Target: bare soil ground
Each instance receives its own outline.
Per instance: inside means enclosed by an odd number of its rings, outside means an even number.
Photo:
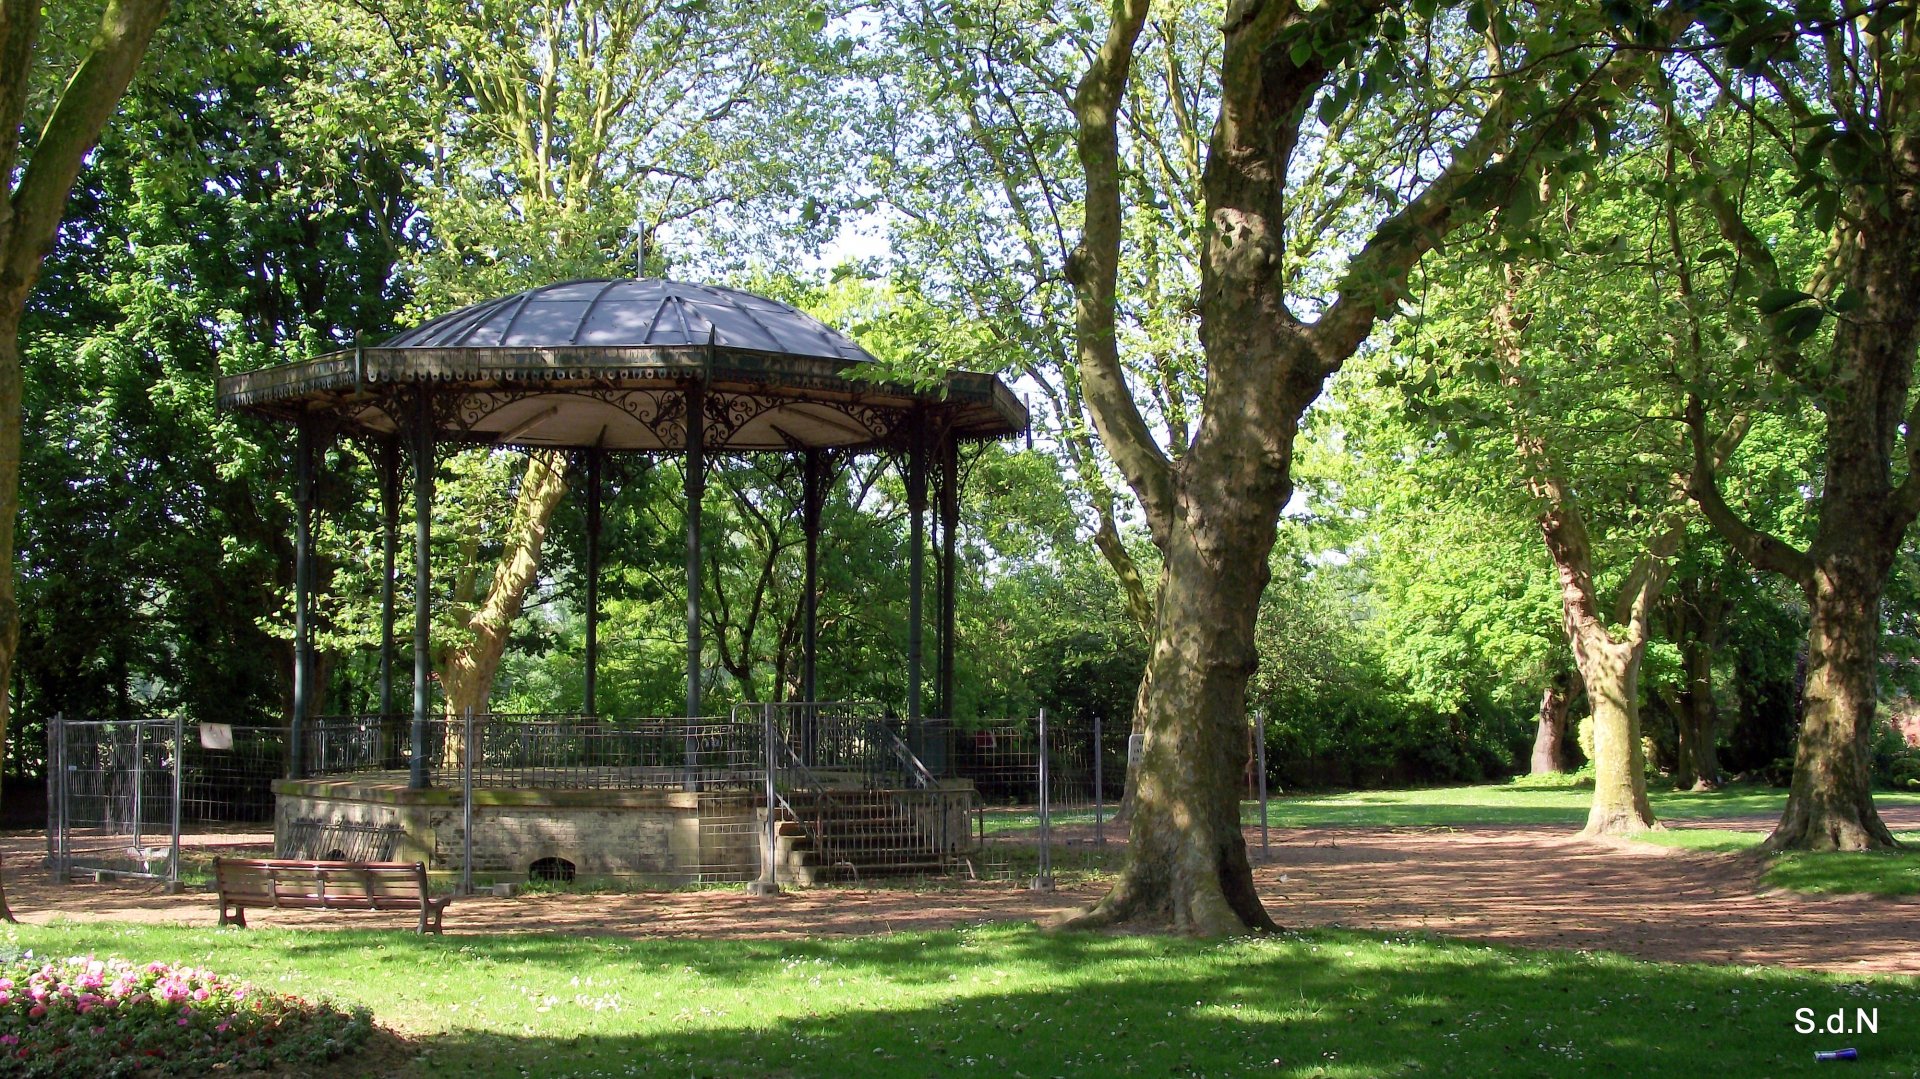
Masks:
[[[1686,851],[1633,842],[1586,842],[1553,827],[1486,827],[1457,829],[1314,828],[1273,831],[1272,859],[1256,865],[1256,882],[1277,920],[1290,927],[1327,926],[1420,931],[1519,946],[1612,951],[1655,960],[1788,966],[1855,973],[1920,974],[1920,899],[1812,896],[1758,890],[1759,862],[1751,857]],[[1008,882],[942,881],[895,888],[816,888],[761,900],[736,889],[628,894],[552,894],[458,900],[446,918],[450,934],[552,931],[636,936],[815,937],[929,929],[984,921],[1043,918],[1096,899],[1100,885],[1086,882],[1045,894]],[[45,836],[17,833],[0,840],[6,860],[6,893],[23,921],[108,920],[212,926],[216,906],[207,892],[167,895],[155,884],[129,881],[53,886],[39,867]],[[406,915],[249,911],[254,925],[409,928]],[[193,837],[187,840],[203,851],[257,845],[263,837]],[[1681,821],[1680,827],[1729,827],[1764,832],[1770,819]],[[1883,810],[1894,829],[1920,828],[1920,808]],[[1258,854],[1258,831],[1249,829],[1250,846]],[[1082,838],[1062,829],[1061,841]]]

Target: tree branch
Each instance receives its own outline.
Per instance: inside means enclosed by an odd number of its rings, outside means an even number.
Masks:
[[[1908,412],[1904,426],[1908,463],[1908,475],[1894,490],[1889,500],[1889,513],[1885,527],[1896,542],[1906,529],[1920,514],[1920,399],[1917,399]]]
[[[1507,142],[1512,128],[1513,90],[1504,87],[1489,105],[1473,134],[1455,150],[1444,170],[1414,199],[1379,225],[1341,277],[1334,302],[1312,326],[1309,333],[1324,373],[1336,371],[1371,333],[1382,312],[1391,309],[1404,292],[1406,276],[1413,266],[1454,224],[1463,207],[1461,197],[1470,183],[1492,181],[1487,164]]]
[[[167,0],[108,0],[92,45],[50,111],[19,182],[11,194],[12,219],[0,240],[0,295],[23,297],[39,273],[41,262],[54,243],[69,193],[86,157],[116,107],[168,6]],[[0,58],[10,63],[22,43],[13,40],[16,25],[27,37],[23,47],[30,56],[35,20],[20,12],[21,0],[6,0],[5,40],[0,40]],[[13,127],[0,140],[8,144],[9,165],[16,153]],[[0,91],[0,108],[16,108],[10,91]]]
[[[1694,454],[1694,464],[1689,483],[1689,493],[1714,529],[1755,568],[1780,574],[1803,586],[1812,583],[1813,564],[1808,555],[1779,538],[1751,526],[1727,504],[1718,486],[1715,467],[1704,431],[1704,406],[1697,396],[1689,394],[1687,410],[1687,423]]]
[[[1078,153],[1087,178],[1082,239],[1068,260],[1066,270],[1075,294],[1076,353],[1085,397],[1106,449],[1137,495],[1156,538],[1165,537],[1173,517],[1173,475],[1171,465],[1140,412],[1128,386],[1118,353],[1115,298],[1122,224],[1117,116],[1125,96],[1134,49],[1149,8],[1148,0],[1113,0],[1108,37],[1079,84],[1073,105],[1078,127]]]

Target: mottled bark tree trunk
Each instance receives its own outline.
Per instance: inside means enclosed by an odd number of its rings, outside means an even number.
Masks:
[[[1245,687],[1257,661],[1253,629],[1276,528],[1262,506],[1210,512],[1184,498],[1186,514],[1174,530],[1158,599],[1158,609],[1175,613],[1176,631],[1157,634],[1136,707],[1145,731],[1132,815],[1128,864],[1095,913],[1100,920],[1152,922],[1203,935],[1273,927],[1254,890],[1240,818],[1241,784],[1246,768]],[[1270,482],[1258,500],[1275,516],[1284,499]]]
[[[1568,720],[1576,694],[1573,690],[1573,678],[1569,672],[1561,671],[1549,678],[1539,705],[1535,738],[1530,759],[1530,775],[1558,774],[1568,770],[1564,746]]]
[[[447,720],[457,723],[466,712],[487,712],[491,691],[513,624],[522,609],[526,591],[537,577],[544,540],[553,515],[566,491],[568,460],[562,451],[529,452],[527,466],[514,507],[502,552],[485,599],[477,610],[465,615],[465,625],[471,636],[466,642],[441,654],[441,675]],[[457,728],[448,732],[446,756],[448,765],[459,765],[464,759],[465,747]]]
[[[1559,578],[1564,629],[1591,706],[1595,784],[1593,799],[1583,836],[1633,834],[1656,826],[1647,796],[1639,705],[1639,672],[1649,634],[1650,614],[1664,587],[1685,528],[1672,509],[1661,518],[1658,531],[1648,539],[1610,608],[1601,601],[1594,580],[1594,548],[1579,497],[1526,408],[1536,399],[1536,387],[1525,369],[1524,336],[1530,316],[1520,309],[1521,274],[1510,268],[1493,319],[1503,382],[1516,397],[1514,437],[1529,488],[1541,505],[1539,521],[1546,548]],[[1684,506],[1684,476],[1676,479],[1676,499]]]
[[[1801,585],[1808,601],[1809,635],[1802,721],[1789,797],[1780,822],[1763,849],[1870,850],[1896,846],[1872,801],[1869,766],[1872,725],[1877,712],[1881,600],[1900,545],[1920,505],[1920,442],[1912,437],[1920,412],[1907,410],[1920,319],[1920,224],[1909,215],[1863,236],[1848,282],[1854,294],[1865,298],[1858,310],[1837,322],[1829,363],[1844,384],[1825,404],[1827,454],[1814,539],[1804,552],[1752,527],[1731,510],[1718,490],[1714,467],[1701,458],[1699,428],[1703,407],[1695,401],[1688,408],[1696,433],[1695,498],[1718,531],[1753,565],[1785,575]],[[1891,458],[1903,427],[1907,433],[1908,477],[1894,485]]]
[[[1291,491],[1291,451],[1301,412],[1400,299],[1409,268],[1457,222],[1461,192],[1506,141],[1513,121],[1506,91],[1495,93],[1482,120],[1432,182],[1376,228],[1337,282],[1337,297],[1312,324],[1288,308],[1283,270],[1289,170],[1309,105],[1330,77],[1327,48],[1297,53],[1290,32],[1317,43],[1355,42],[1372,32],[1373,9],[1366,3],[1332,3],[1313,8],[1259,0],[1231,5],[1224,22],[1220,104],[1202,180],[1209,221],[1201,254],[1200,323],[1207,388],[1189,447],[1171,460],[1142,414],[1118,354],[1115,308],[1122,219],[1117,118],[1125,100],[1134,46],[1147,14],[1147,0],[1115,0],[1109,33],[1076,92],[1077,148],[1087,179],[1083,236],[1066,269],[1075,291],[1076,361],[1085,399],[1109,454],[1139,499],[1165,561],[1154,610],[1152,648],[1136,705],[1136,727],[1145,730],[1125,866],[1104,899],[1069,924],[1138,923],[1212,935],[1273,927],[1254,890],[1238,811],[1247,754],[1245,687],[1255,666],[1254,625],[1280,511]]]
[[[1804,695],[1805,716],[1796,748],[1794,774],[1784,815],[1764,845],[1764,849],[1853,850],[1887,849],[1898,845],[1877,812],[1871,795],[1870,748],[1877,711],[1881,589],[1887,571],[1838,556],[1816,571],[1809,597],[1810,623],[1808,670]]]
[[[1588,821],[1581,834],[1585,836],[1635,834],[1655,827],[1645,781],[1646,766],[1638,705],[1638,676],[1645,643],[1592,639],[1575,648],[1592,710],[1593,754],[1595,785]]]

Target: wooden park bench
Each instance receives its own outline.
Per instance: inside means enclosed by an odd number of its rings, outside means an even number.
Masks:
[[[442,915],[453,896],[430,897],[425,864],[418,862],[371,862],[214,858],[214,877],[220,905],[219,925],[246,926],[244,911],[248,907],[358,911],[420,910],[419,933],[442,933]]]

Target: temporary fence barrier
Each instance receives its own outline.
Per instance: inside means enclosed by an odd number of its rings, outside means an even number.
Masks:
[[[48,725],[51,867],[56,879],[67,880],[75,873],[150,878],[175,883],[179,880],[179,842],[182,800],[180,760],[185,728],[179,719],[104,721],[71,720],[56,714]]]

